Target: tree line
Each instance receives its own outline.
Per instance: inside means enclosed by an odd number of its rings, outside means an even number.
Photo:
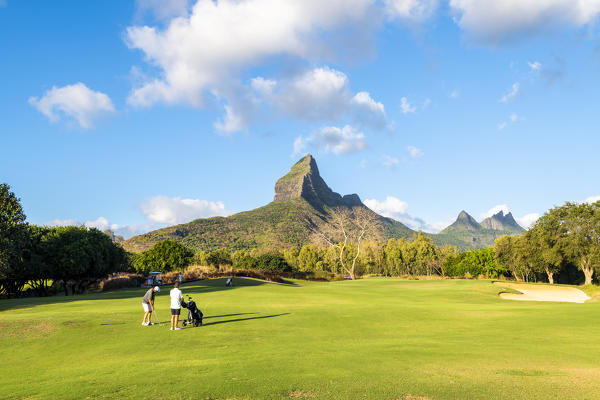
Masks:
[[[126,252],[112,241],[109,236],[98,230],[72,226],[68,227],[42,227],[28,224],[19,200],[6,184],[0,184],[0,296],[19,296],[26,286],[30,287],[39,295],[44,296],[49,294],[50,286],[61,287],[65,295],[82,293],[109,273],[126,270],[128,263]]]

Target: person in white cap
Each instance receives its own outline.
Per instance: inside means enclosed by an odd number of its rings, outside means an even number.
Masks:
[[[151,314],[154,309],[154,301],[155,293],[160,292],[160,288],[157,286],[149,289],[145,294],[142,300],[142,305],[145,312],[143,321],[141,326],[145,326],[154,325],[151,321]]]

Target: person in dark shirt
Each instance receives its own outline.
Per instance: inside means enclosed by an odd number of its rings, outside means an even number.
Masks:
[[[145,312],[143,321],[141,326],[145,326],[154,325],[151,321],[151,314],[154,309],[154,301],[155,293],[160,292],[160,288],[157,286],[149,289],[145,294],[142,300],[142,305]]]

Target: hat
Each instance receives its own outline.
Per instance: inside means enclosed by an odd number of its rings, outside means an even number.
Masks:
[[[154,289],[154,291],[159,292],[160,292],[160,288],[157,286],[155,286]]]

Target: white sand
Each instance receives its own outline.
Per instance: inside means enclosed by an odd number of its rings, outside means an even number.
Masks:
[[[500,286],[513,289],[521,292],[523,294],[507,293],[501,293],[500,297],[504,299],[527,301],[545,301],[564,302],[583,303],[591,298],[579,289],[572,287],[549,285],[541,285],[525,284],[509,282],[500,282],[498,281],[493,284]]]

